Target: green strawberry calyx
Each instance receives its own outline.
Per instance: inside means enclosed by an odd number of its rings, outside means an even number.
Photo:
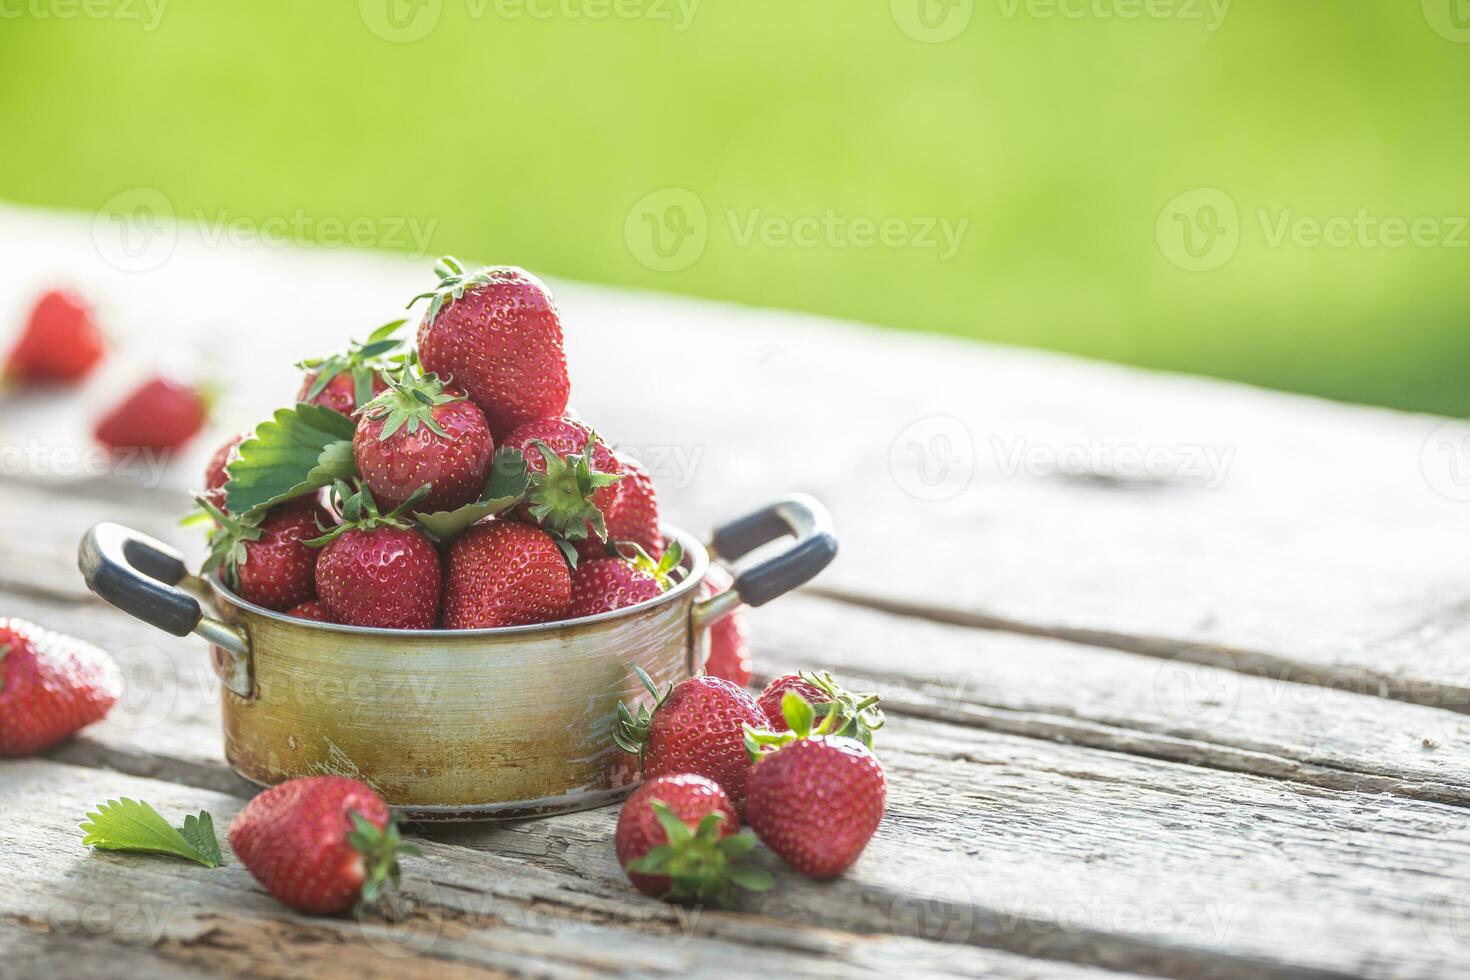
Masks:
[[[654,578],[662,591],[667,591],[677,583],[676,573],[679,573],[684,551],[677,540],[671,539],[661,557],[655,561],[639,544],[631,542],[622,543],[619,547],[627,547],[633,551],[632,563],[638,569],[645,572]]]
[[[425,426],[437,435],[448,438],[448,434],[434,418],[433,412],[436,407],[465,400],[467,396],[447,394],[442,381],[433,373],[414,377],[406,373],[401,379],[384,372],[383,378],[389,387],[358,410],[358,414],[383,425],[377,439],[384,442],[402,428],[410,436],[417,433],[421,426]]]
[[[744,725],[744,742],[751,761],[756,763],[763,757],[795,741],[830,735],[837,716],[831,713],[819,716],[814,706],[794,690],[786,690],[782,700],[782,714],[790,730],[781,732],[749,725]]]
[[[379,828],[356,811],[348,811],[352,829],[348,836],[348,843],[363,857],[364,879],[354,914],[361,914],[364,907],[377,903],[400,884],[401,871],[398,859],[400,855],[422,855],[417,846],[403,842],[396,821],[390,817],[384,828]]]
[[[443,307],[463,298],[465,292],[478,289],[491,284],[494,273],[507,267],[501,266],[487,266],[471,271],[466,271],[464,264],[452,256],[446,255],[437,260],[433,269],[441,281],[434,289],[415,295],[405,307],[410,308],[421,299],[429,299],[430,303],[425,320],[431,324]]]
[[[411,516],[414,508],[431,490],[432,484],[422,485],[406,500],[387,514],[381,514],[370,490],[358,483],[354,485],[339,480],[334,486],[332,496],[342,523],[330,529],[320,528],[325,532],[320,536],[303,542],[310,547],[324,547],[350,530],[370,530],[383,527],[410,529],[415,526]]]
[[[667,843],[657,845],[625,867],[625,871],[669,877],[670,887],[662,897],[666,900],[687,903],[710,903],[724,907],[735,905],[736,887],[758,892],[769,890],[773,884],[772,876],[766,870],[739,863],[755,847],[756,839],[748,830],[721,837],[725,814],[717,812],[706,813],[693,828],[680,818],[662,801],[653,798],[649,803],[667,838]]]
[[[812,705],[818,717],[836,717],[830,734],[856,739],[871,750],[874,746],[874,733],[883,727],[885,720],[883,713],[877,706],[881,698],[875,693],[856,694],[846,690],[826,672],[800,671],[800,677],[823,692],[826,698]]]
[[[662,694],[645,670],[637,665],[630,665],[643,687],[652,695],[654,702],[651,709],[645,704],[639,705],[636,714],[621,700],[618,705],[618,719],[612,733],[613,740],[623,751],[636,754],[640,771],[642,770],[654,714],[660,709],[674,689],[672,682]]]
[[[591,433],[582,452],[560,456],[542,440],[533,441],[532,447],[545,461],[545,472],[529,470],[526,499],[531,516],[542,527],[565,539],[575,540],[589,537],[589,527],[598,540],[607,541],[605,517],[593,501],[596,491],[620,481],[621,474],[599,472],[593,468],[593,454],[597,444],[596,433]]]
[[[345,373],[350,375],[354,383],[355,405],[361,407],[373,399],[373,376],[383,372],[397,373],[408,362],[405,354],[390,355],[404,344],[404,340],[393,336],[407,321],[401,319],[383,325],[371,333],[365,341],[354,341],[347,350],[322,357],[305,359],[295,364],[299,369],[316,374],[314,380],[303,400],[309,402],[316,398],[335,378]]]
[[[262,539],[263,531],[260,524],[265,512],[257,512],[238,517],[227,513],[203,496],[196,496],[195,500],[205,513],[216,522],[209,536],[209,551],[202,565],[202,572],[218,571],[225,584],[234,591],[239,589],[239,568],[248,562],[248,544]]]

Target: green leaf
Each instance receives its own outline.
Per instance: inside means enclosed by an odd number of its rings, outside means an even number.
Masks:
[[[695,832],[670,809],[666,804],[658,800],[651,800],[650,805],[659,824],[663,827],[670,845],[678,847],[686,843],[694,838]]]
[[[206,867],[218,867],[221,861],[218,843],[214,839],[212,820],[207,813],[185,819],[185,829],[190,835],[171,826],[146,802],[123,798],[98,805],[96,812],[90,813],[80,827],[84,832],[83,844],[96,849],[168,854],[194,861]],[[212,844],[201,847],[206,829]]]
[[[774,880],[771,874],[766,870],[752,866],[732,863],[725,868],[725,876],[734,884],[749,891],[762,892],[770,890],[774,884]]]
[[[202,810],[198,815],[186,815],[183,825],[179,830],[184,838],[201,854],[210,860],[206,866],[217,867],[224,862],[214,828],[211,814]]]
[[[264,510],[332,484],[335,480],[352,478],[357,472],[351,442],[356,426],[352,419],[328,408],[302,403],[293,408],[277,410],[272,420],[259,425],[254,436],[239,445],[239,458],[228,466],[229,480],[225,487],[229,511],[235,515]]]
[[[811,733],[815,718],[815,711],[810,703],[794,690],[787,690],[783,696],[781,704],[782,714],[791,730],[799,738],[805,738]]]
[[[487,482],[479,500],[454,510],[427,514],[417,513],[413,516],[429,535],[439,542],[448,541],[479,521],[509,510],[521,501],[526,488],[527,478],[524,458],[517,450],[502,448],[496,452]]]

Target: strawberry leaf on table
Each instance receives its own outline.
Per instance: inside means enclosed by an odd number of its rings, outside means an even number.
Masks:
[[[332,409],[303,403],[291,408],[277,410],[272,420],[259,425],[254,436],[239,444],[239,458],[228,466],[229,480],[225,487],[229,512],[239,514],[260,511],[357,475],[352,440],[356,427],[352,419]]]
[[[186,816],[183,828],[173,828],[146,802],[122,798],[101,803],[79,828],[84,831],[83,844],[97,849],[166,854],[188,859],[210,868],[219,867],[223,862],[210,814],[202,810],[198,816]]]
[[[198,815],[186,815],[182,826],[179,830],[182,836],[201,854],[210,860],[209,867],[217,867],[222,863],[223,859],[213,824],[212,815],[202,809]]]
[[[452,511],[414,514],[415,519],[428,534],[439,542],[448,541],[485,518],[499,514],[513,507],[523,499],[528,481],[524,455],[513,449],[502,448],[496,452],[485,487],[478,500]]]

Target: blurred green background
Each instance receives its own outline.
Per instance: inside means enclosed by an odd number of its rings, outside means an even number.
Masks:
[[[0,29],[0,198],[92,212],[126,187],[160,188],[181,216],[308,216],[312,238],[321,218],[366,219],[380,247],[414,249],[395,221],[411,216],[433,224],[426,250],[523,265],[550,275],[641,286],[1048,348],[1348,399],[1459,414],[1470,412],[1470,331],[1469,129],[1470,13],[1464,0],[1347,3],[1331,0],[881,0],[377,0],[312,4],[288,0],[14,0]],[[682,232],[690,246],[662,257],[644,236]],[[887,220],[887,237],[868,242],[861,224]],[[1331,243],[1313,239],[1313,222],[1327,222]],[[963,230],[951,250],[938,229]]]

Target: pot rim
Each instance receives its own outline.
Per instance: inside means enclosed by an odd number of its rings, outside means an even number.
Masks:
[[[591,626],[644,614],[680,599],[702,582],[710,565],[709,553],[703,544],[687,532],[672,525],[661,525],[664,538],[676,538],[685,552],[687,573],[683,580],[657,598],[605,613],[544,623],[459,630],[441,629],[411,630],[365,627],[301,619],[257,605],[241,598],[226,587],[214,572],[205,578],[217,598],[238,609],[297,628],[385,638],[464,639],[558,632],[569,627]]]

